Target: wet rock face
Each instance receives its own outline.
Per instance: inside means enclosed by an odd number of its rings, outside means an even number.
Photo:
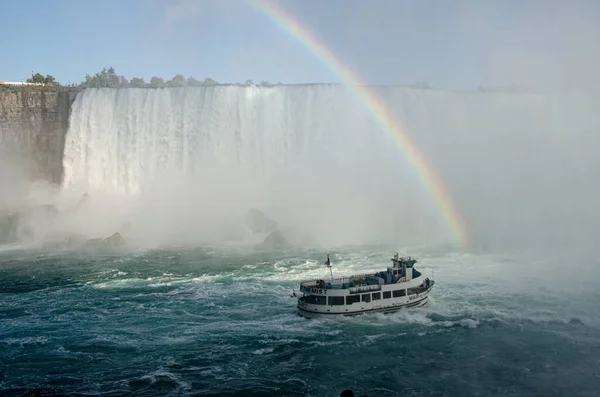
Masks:
[[[67,131],[70,106],[74,99],[75,93],[55,91],[25,92],[10,91],[0,91],[0,147],[13,152],[18,152],[28,177],[32,180],[39,179],[58,184],[61,182],[63,173],[63,156],[65,139]]]

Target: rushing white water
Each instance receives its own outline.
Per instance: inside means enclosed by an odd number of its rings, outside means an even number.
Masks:
[[[246,87],[228,86],[158,89],[89,89],[80,94],[73,105],[64,158],[64,187],[77,191],[136,198],[136,208],[160,222],[145,223],[145,227],[174,233],[215,234],[215,227],[253,207],[264,209],[281,223],[298,226],[318,238],[336,242],[397,241],[420,243],[453,241],[452,226],[445,223],[429,191],[424,189],[419,171],[409,164],[392,136],[381,129],[366,108],[341,85]],[[599,181],[600,160],[593,150],[600,142],[597,131],[600,126],[598,98],[511,94],[459,93],[390,87],[375,89],[444,182],[475,240],[501,242],[526,238],[545,243],[564,237],[574,227],[581,229],[581,219],[594,220],[583,229],[596,225],[594,198],[595,188],[581,195],[581,188]]]
[[[270,182],[282,175],[281,167],[286,167],[286,173],[298,166],[306,167],[314,164],[313,168],[348,166],[347,162],[368,164],[365,154],[381,154],[381,134],[373,133],[369,120],[339,87],[270,88],[272,89],[230,87],[218,87],[152,90],[138,89],[116,90],[86,90],[74,104],[65,157],[65,186],[82,183],[91,189],[108,189],[129,194],[138,193],[153,184],[162,173],[174,172],[178,175],[216,175],[220,178],[233,176],[238,184],[240,175],[251,179],[253,183]]]

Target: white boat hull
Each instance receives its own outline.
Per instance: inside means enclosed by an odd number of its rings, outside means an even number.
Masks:
[[[380,313],[387,314],[394,313],[403,309],[422,307],[428,303],[429,299],[429,291],[426,293],[420,295],[423,295],[416,300],[403,303],[394,303],[393,305],[367,308],[343,312],[319,311],[310,310],[306,306],[298,305],[297,307],[299,316],[300,315],[307,318],[329,318],[339,316],[353,316],[372,313]]]

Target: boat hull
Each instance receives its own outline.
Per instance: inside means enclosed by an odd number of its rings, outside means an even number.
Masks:
[[[401,305],[395,305],[375,308],[356,311],[339,313],[327,312],[315,312],[306,310],[299,306],[297,307],[298,311],[298,314],[306,318],[328,318],[346,316],[354,316],[372,313],[377,313],[388,314],[397,312],[403,309],[414,308],[423,306],[428,303],[429,296],[428,294],[421,299]]]

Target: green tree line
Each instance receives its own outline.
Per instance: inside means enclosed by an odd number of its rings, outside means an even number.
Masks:
[[[207,77],[203,80],[198,80],[192,76],[188,77],[178,74],[171,79],[166,81],[160,77],[152,77],[148,83],[143,78],[133,77],[130,81],[123,76],[118,75],[113,67],[105,68],[93,75],[86,74],[84,82],[79,83],[59,84],[54,77],[50,75],[43,76],[39,73],[33,74],[32,77],[26,80],[29,83],[34,83],[46,86],[51,86],[47,89],[65,87],[78,88],[99,88],[103,87],[112,88],[125,88],[129,87],[136,88],[188,87],[193,87],[217,85],[220,84],[216,80]],[[252,80],[246,80],[242,85],[251,85],[272,86],[276,85],[264,80],[257,84]],[[4,86],[0,85],[0,90],[5,89],[25,89],[25,87],[9,86]],[[33,86],[27,89],[35,89]]]
[[[175,87],[189,87],[208,86],[220,84],[216,80],[207,77],[203,80],[198,80],[191,76],[187,78],[180,74],[175,75],[172,79],[166,81],[160,77],[152,77],[148,83],[143,78],[133,77],[130,81],[123,76],[118,75],[113,67],[109,67],[108,69],[104,68],[93,76],[87,74],[84,81],[77,86],[83,88],[98,88],[102,87],[115,88],[124,88],[128,87],[139,88],[152,88]],[[266,81],[261,81],[259,85],[267,86],[272,84]],[[244,85],[251,85],[255,83],[251,80],[247,80]]]

